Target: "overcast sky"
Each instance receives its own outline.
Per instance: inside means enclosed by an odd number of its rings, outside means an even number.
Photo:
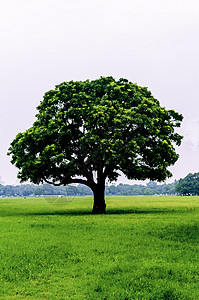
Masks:
[[[168,109],[173,109],[183,114],[184,120],[179,132],[184,135],[183,143],[176,151],[181,155],[178,161],[171,169],[173,176],[170,182],[185,176],[189,173],[199,172],[199,37],[199,0],[193,0],[87,0],[0,0],[0,94],[1,107],[0,114],[0,174],[2,181],[6,184],[17,184],[17,169],[10,164],[10,158],[6,154],[10,143],[15,137],[18,132],[22,132],[29,128],[35,120],[36,108],[42,99],[44,93],[63,81],[76,80],[96,79],[102,76],[112,76],[117,79],[122,77],[141,86],[147,86],[154,96]],[[125,177],[121,177],[118,182],[128,182]]]

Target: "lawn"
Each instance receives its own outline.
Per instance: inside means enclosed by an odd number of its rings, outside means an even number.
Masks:
[[[0,199],[0,299],[133,299],[199,299],[199,197],[150,196],[140,197],[133,196],[125,197],[107,197],[107,215],[92,215],[92,197],[42,198],[14,198]]]

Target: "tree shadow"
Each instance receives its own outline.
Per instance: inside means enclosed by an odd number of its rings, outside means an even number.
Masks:
[[[123,208],[125,209],[108,209],[104,216],[115,215],[136,215],[134,214],[141,215],[147,215],[154,214],[152,215],[163,214],[161,215],[166,214],[181,213],[179,214],[186,213],[193,213],[194,211],[195,210],[178,209],[179,210],[169,209],[149,209],[147,210],[139,208],[133,209],[127,209]],[[16,215],[17,216],[21,215],[26,216],[89,216],[94,215],[91,210],[89,211],[87,210],[76,209],[72,210],[61,210],[49,211],[21,212],[10,212],[5,216],[12,216]]]
[[[74,216],[89,216],[93,215],[92,210],[91,206],[90,209],[86,208],[76,208],[70,209],[64,208],[66,209],[60,208],[53,208],[52,206],[48,209],[36,208],[33,210],[28,211],[26,208],[26,210],[20,209],[21,208],[12,210],[4,209],[0,211],[0,217],[19,216]],[[149,214],[155,215],[162,214],[160,215],[167,214],[171,214],[175,213],[180,214],[194,213],[196,209],[188,208],[184,207],[175,209],[171,207],[169,208],[164,208],[156,207],[158,208],[144,207],[133,207],[109,208],[108,206],[105,216],[114,215],[135,215],[133,214],[142,215],[151,215]]]

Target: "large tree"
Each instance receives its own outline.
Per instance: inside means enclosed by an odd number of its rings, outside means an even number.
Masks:
[[[55,185],[64,185],[74,183],[84,184],[92,189],[94,196],[93,213],[104,213],[106,206],[104,196],[105,180],[115,181],[122,171],[130,179],[143,180],[147,179],[161,181],[172,175],[167,168],[178,160],[178,155],[173,146],[181,144],[182,137],[175,131],[175,127],[179,127],[183,118],[181,114],[161,107],[158,100],[154,98],[148,89],[129,82],[125,79],[116,80],[112,77],[101,77],[100,79],[94,80],[64,82],[45,94],[38,108],[37,118],[32,127],[23,133],[19,133],[11,144],[8,154],[12,156],[11,162],[19,168],[18,177],[22,182],[29,180],[35,184],[46,182]]]

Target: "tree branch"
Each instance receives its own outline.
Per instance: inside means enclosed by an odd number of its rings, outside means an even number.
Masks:
[[[109,173],[114,170],[114,167],[112,167],[109,165],[107,166],[105,166],[105,167],[104,174],[103,172],[105,179]]]
[[[44,181],[49,184],[51,184],[55,186],[65,185],[75,183],[83,184],[86,185],[92,189],[95,184],[94,182],[90,182],[86,180],[80,178],[78,179],[79,178],[74,179],[72,178],[68,178],[67,181],[65,177],[62,181],[61,181],[58,183],[53,182],[45,178]]]
[[[78,167],[79,166],[81,171],[85,177],[86,177],[89,182],[93,182],[94,181],[92,171],[89,171],[88,167],[84,161],[83,157],[79,155],[78,163]]]

